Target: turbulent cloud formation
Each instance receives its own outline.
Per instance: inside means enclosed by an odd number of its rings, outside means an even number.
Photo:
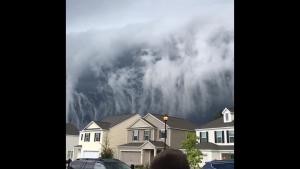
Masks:
[[[113,1],[89,0],[85,1],[75,0],[68,0],[67,5],[67,101],[66,110],[67,120],[76,124],[80,128],[91,120],[98,120],[107,115],[131,113],[143,113],[152,112],[161,113],[165,112],[180,117],[184,117],[198,123],[204,122],[211,118],[218,111],[226,106],[233,106],[234,55],[233,49],[233,1],[211,0],[201,1],[197,0],[183,1],[176,0],[160,1],[137,1],[129,0],[117,2]]]

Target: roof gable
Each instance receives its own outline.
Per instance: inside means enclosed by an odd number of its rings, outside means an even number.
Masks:
[[[97,121],[92,121],[82,130],[88,130],[103,129],[109,129],[110,125],[109,123]]]
[[[139,119],[135,122],[129,127],[127,128],[150,128],[148,127],[152,128],[155,128],[155,126],[146,120],[142,118]]]

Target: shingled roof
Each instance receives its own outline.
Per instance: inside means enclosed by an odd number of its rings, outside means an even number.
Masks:
[[[171,127],[172,128],[177,128],[182,129],[193,130],[195,129],[197,125],[189,121],[182,118],[175,117],[171,116],[168,116],[168,118],[167,125]],[[163,122],[164,122],[163,117],[163,115],[159,114],[149,113],[151,114]]]
[[[227,108],[230,112],[234,113],[234,107],[229,107],[231,108]]]
[[[145,143],[141,142],[137,142],[139,143],[133,142],[129,143],[127,143],[119,146],[129,146],[138,147],[142,145],[143,144]]]
[[[119,146],[124,146],[135,147],[139,147],[143,145],[144,144],[146,143],[144,142],[130,142],[132,143],[127,143]],[[154,146],[159,147],[164,147],[165,143],[161,141],[155,141],[149,140],[149,142],[151,142]],[[168,145],[165,146],[168,147]]]
[[[109,129],[111,125],[110,123],[106,122],[98,121],[94,121],[97,125],[103,129]]]
[[[69,135],[79,135],[79,131],[78,130],[75,126],[76,125],[70,124],[72,123],[67,123],[66,126],[66,134]]]
[[[219,145],[209,142],[204,142],[197,144],[197,148],[199,148],[201,150],[234,150],[234,146],[232,145]]]
[[[198,127],[199,129],[210,128],[226,127],[233,127],[234,125],[234,119],[232,122],[224,123],[224,120],[222,116],[221,118],[219,118],[210,122],[207,123]]]
[[[109,116],[101,120],[100,122],[105,122],[110,123],[110,126],[108,127],[112,127],[131,117],[137,114],[137,113],[133,114],[129,114],[121,115]]]

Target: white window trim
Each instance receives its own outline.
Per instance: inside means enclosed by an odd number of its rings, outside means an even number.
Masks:
[[[222,132],[221,133],[221,142],[215,142],[217,144],[223,143],[222,140],[224,139],[224,143],[225,142],[225,138],[224,138],[223,139],[222,131],[224,131],[224,136],[225,137],[225,131],[224,130],[215,130],[215,132]],[[215,140],[217,141],[218,139],[217,133],[216,133],[215,137],[217,138]]]
[[[132,130],[133,132],[133,134],[132,141],[137,142],[139,141],[139,130]],[[137,131],[137,140],[134,140],[135,134],[134,136],[135,131]]]

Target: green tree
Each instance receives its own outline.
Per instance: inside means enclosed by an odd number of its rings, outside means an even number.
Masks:
[[[201,151],[196,147],[197,141],[198,138],[194,132],[189,132],[187,135],[187,139],[182,142],[182,148],[185,149],[187,156],[187,158],[191,168],[195,169],[199,169],[200,168],[199,163],[201,163],[203,158],[203,155]]]
[[[104,158],[109,158],[109,159],[113,158],[113,152],[111,148],[109,147],[109,143],[107,137],[106,138],[104,144],[102,146],[101,157]]]

